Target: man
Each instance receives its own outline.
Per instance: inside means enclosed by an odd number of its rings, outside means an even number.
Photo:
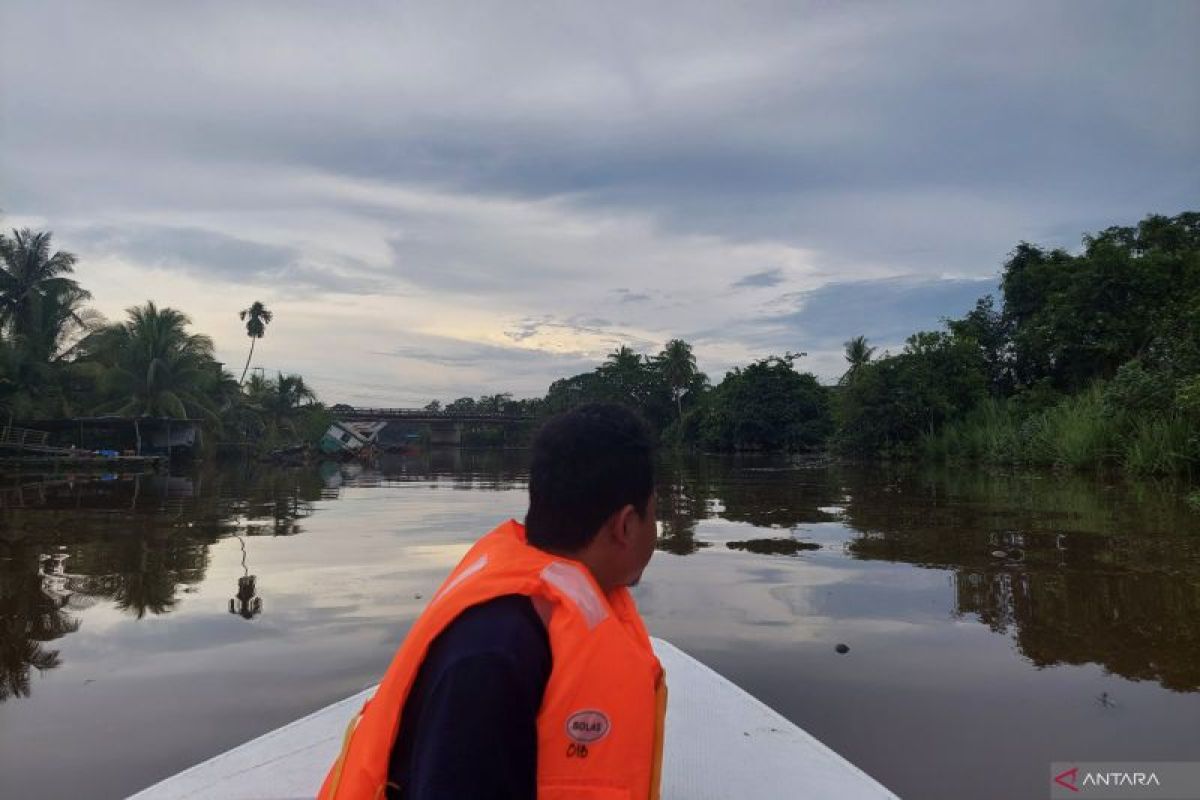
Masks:
[[[639,800],[658,797],[666,690],[663,673],[627,587],[637,584],[656,543],[652,438],[644,422],[635,413],[616,405],[592,404],[549,420],[537,435],[532,448],[529,486],[530,502],[524,526],[510,519],[477,542],[453,571],[409,633],[375,694],[348,728],[342,751],[321,788],[321,800],[432,799],[449,798]]]

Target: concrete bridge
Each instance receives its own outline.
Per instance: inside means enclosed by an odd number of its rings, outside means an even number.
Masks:
[[[496,412],[462,412],[441,410],[433,411],[421,408],[381,408],[359,407],[340,404],[331,407],[330,411],[337,420],[345,422],[392,422],[401,424],[428,425],[430,432],[430,444],[437,446],[460,446],[463,426],[467,424],[481,424],[507,426],[533,419],[532,415]]]

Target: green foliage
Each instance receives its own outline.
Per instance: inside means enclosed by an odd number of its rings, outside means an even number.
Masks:
[[[984,297],[964,318],[947,320],[945,334],[917,334],[903,353],[877,360],[847,379],[841,396],[839,441],[846,451],[863,455],[907,452],[905,445],[919,435],[921,455],[936,461],[1044,465],[1076,470],[1111,465],[1139,474],[1195,474],[1200,463],[1200,214],[1190,212],[1173,217],[1149,216],[1135,228],[1115,227],[1085,238],[1079,255],[1020,243],[1006,262],[1002,279],[1003,307],[997,310],[991,297]],[[941,351],[941,361],[921,372],[912,361]],[[986,395],[972,398],[978,375],[983,375]]]
[[[203,418],[215,422],[217,411],[211,391],[219,382],[212,342],[208,337],[188,332],[189,318],[175,309],[158,307],[151,301],[142,306],[129,308],[126,322],[107,326],[92,334],[81,346],[85,362],[96,367],[103,400],[95,411],[127,416],[159,416],[181,418]]]
[[[932,460],[954,462],[978,462],[996,464],[1016,464],[1024,459],[1021,431],[1021,420],[1013,403],[990,396],[961,418],[945,425],[939,430],[924,437],[921,442],[923,455]]]
[[[240,432],[247,438],[258,439],[268,448],[298,441],[313,441],[319,439],[331,420],[316,400],[315,394],[299,375],[278,373],[274,380],[255,374],[244,385],[244,398],[233,408],[236,420],[247,427]]]
[[[52,252],[50,233],[25,230],[0,237],[0,413],[15,421],[84,414],[145,415],[200,419],[209,432],[238,442],[254,442],[263,448],[300,440],[317,440],[328,426],[329,416],[299,375],[279,375],[274,379],[253,378],[243,391],[238,382],[214,360],[211,339],[189,331],[189,317],[177,310],[150,303],[128,309],[126,321],[106,325],[98,314],[84,307],[90,295],[70,278],[77,258],[64,251]],[[273,315],[259,301],[240,313],[252,342],[262,336]]]
[[[1096,379],[1110,379],[1125,362],[1143,356],[1173,370],[1194,373],[1200,369],[1200,346],[1196,334],[1200,311],[1200,213],[1190,212],[1171,218],[1150,215],[1135,228],[1115,227],[1084,239],[1084,252],[1076,257],[1062,250],[1046,251],[1024,242],[1017,247],[1006,264],[1003,273],[1004,316],[1011,338],[1011,364],[1017,383],[1030,383],[1046,377],[1061,391],[1077,392]]]
[[[866,337],[861,335],[844,342],[844,350],[845,358],[848,363],[848,368],[839,382],[844,385],[850,382],[861,368],[870,362],[877,348],[869,345]]]
[[[1140,419],[1135,424],[1125,442],[1121,461],[1126,470],[1135,474],[1173,474],[1187,472],[1200,464],[1200,453],[1196,452],[1195,445],[1200,429],[1199,425],[1180,414],[1171,413],[1163,416],[1152,416]]]
[[[1096,385],[1079,394],[1066,398],[1057,405],[1024,421],[1021,432],[1026,463],[1078,469],[1114,462],[1118,457],[1122,422],[1106,406],[1102,389]]]
[[[697,365],[691,346],[681,339],[671,339],[665,346],[663,350],[655,359],[654,364],[673,395],[677,410],[677,419],[681,421],[683,416],[682,403],[683,395],[688,392],[698,374]]]
[[[1164,412],[1171,406],[1173,399],[1173,387],[1171,382],[1163,376],[1154,374],[1138,359],[1133,359],[1119,367],[1112,381],[1107,384],[1104,390],[1104,400],[1107,407],[1114,413],[1121,414],[1155,412]]]
[[[1016,401],[990,397],[962,418],[949,423],[922,440],[922,454],[931,460],[959,463],[1048,466],[1070,469],[1093,469],[1108,465],[1119,466],[1134,474],[1161,475],[1192,472],[1200,462],[1200,419],[1194,420],[1176,411],[1137,414],[1137,405],[1122,405],[1120,399],[1129,396],[1111,384],[1094,386],[1077,395],[1061,398],[1057,404],[1039,412],[1025,413]]]
[[[902,354],[881,358],[858,368],[840,391],[838,409],[840,446],[847,453],[858,455],[910,453],[922,436],[935,430],[946,421],[963,415],[985,397],[988,378],[986,365],[977,345],[971,340],[940,332],[923,332],[911,336]]]
[[[15,418],[69,414],[75,411],[75,377],[69,367],[77,341],[97,324],[98,315],[83,307],[90,295],[70,278],[77,258],[64,250],[51,253],[51,234],[13,230],[11,239],[0,235],[0,410]]]
[[[608,355],[604,363],[592,371],[553,382],[538,409],[541,414],[558,413],[587,402],[616,402],[637,409],[656,431],[676,430],[688,411],[700,403],[708,387],[707,377],[696,369],[691,346],[681,340],[671,340],[658,355],[651,357],[641,355],[624,345]]]
[[[793,367],[794,355],[769,357],[730,372],[683,432],[696,443],[709,450],[809,450],[823,446],[833,426],[827,392],[811,373],[799,373]]]
[[[1180,380],[1177,385],[1174,403],[1179,412],[1193,419],[1200,419],[1200,373],[1189,378]]]

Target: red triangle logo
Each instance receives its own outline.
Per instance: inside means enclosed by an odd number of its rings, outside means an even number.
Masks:
[[[1074,792],[1080,791],[1075,784],[1078,771],[1077,766],[1060,773],[1054,777],[1054,782],[1059,785],[1069,789]]]

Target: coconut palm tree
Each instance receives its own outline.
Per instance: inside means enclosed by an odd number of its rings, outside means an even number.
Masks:
[[[27,228],[12,231],[12,238],[0,237],[0,328],[19,341],[36,334],[47,298],[62,298],[73,296],[82,301],[90,296],[73,280],[64,276],[73,273],[77,257],[65,251],[51,252],[51,234],[47,232],[34,232]]]
[[[678,417],[682,420],[682,411],[681,400],[682,396],[690,386],[697,373],[697,364],[691,346],[682,339],[671,339],[664,347],[663,351],[656,357],[655,361],[672,392],[677,408]]]
[[[868,345],[868,339],[861,335],[851,339],[844,343],[845,357],[850,366],[842,378],[842,383],[846,383],[864,366],[871,360],[876,348]]]
[[[259,414],[267,437],[272,442],[284,433],[294,437],[297,432],[296,422],[302,409],[314,402],[316,397],[312,389],[308,387],[300,375],[278,373],[275,379],[266,379],[259,375],[252,375],[246,386],[246,404]]]
[[[99,410],[133,416],[166,416],[178,418],[201,416],[216,421],[212,400],[204,389],[212,384],[219,370],[212,356],[213,344],[207,336],[188,333],[189,317],[172,308],[159,308],[150,300],[143,306],[129,308],[127,322],[107,326],[89,337],[79,346],[84,355],[100,366],[101,383],[112,399]]]
[[[239,384],[243,382],[251,362],[256,341],[265,335],[266,326],[273,320],[273,314],[259,301],[254,301],[250,307],[239,312],[239,318],[246,323],[247,336],[251,338],[251,345],[246,364],[239,380]]]
[[[642,356],[627,345],[622,345],[607,356],[604,366],[618,373],[624,373],[638,370],[642,364]]]
[[[75,411],[70,401],[75,365],[71,363],[81,336],[98,327],[103,319],[98,313],[82,307],[89,295],[71,281],[51,281],[22,314],[23,332],[0,343],[0,406],[17,417],[69,415]]]

